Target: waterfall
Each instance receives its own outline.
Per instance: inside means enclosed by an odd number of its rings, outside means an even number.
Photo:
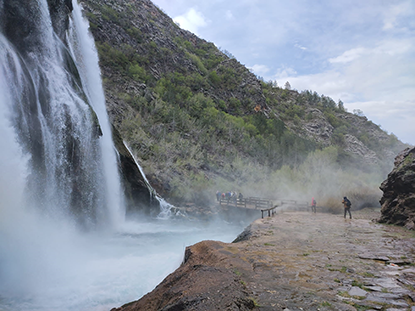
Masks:
[[[31,1],[29,8],[16,10],[16,2],[10,2],[8,9],[18,13],[4,22],[17,23],[21,17],[31,30],[23,34],[13,32],[14,27],[5,27],[0,34],[0,84],[2,97],[0,100],[1,124],[7,127],[7,142],[2,143],[2,151],[20,150],[21,156],[13,159],[15,167],[24,167],[26,171],[24,189],[25,206],[42,211],[47,217],[66,218],[71,217],[72,221],[86,229],[117,224],[123,219],[122,197],[117,165],[116,153],[111,136],[111,130],[105,107],[105,100],[101,82],[97,55],[92,37],[88,33],[87,22],[83,20],[77,1],[73,1],[73,11],[65,43],[54,31],[47,1]],[[3,160],[0,175],[11,165]],[[18,158],[22,159],[20,163],[15,164]],[[4,35],[3,30],[9,31]]]
[[[100,143],[102,151],[104,173],[105,177],[107,198],[108,205],[110,206],[111,220],[118,224],[123,221],[123,215],[125,214],[123,197],[120,185],[120,178],[117,166],[116,150],[115,150],[111,134],[111,128],[105,104],[105,99],[98,61],[98,56],[92,36],[89,31],[89,22],[83,18],[82,13],[77,1],[73,1],[73,24],[70,28],[71,48],[73,54],[81,76],[82,82],[90,103],[97,115],[103,134]]]
[[[59,299],[73,291],[67,287],[77,272],[86,273],[93,268],[94,257],[89,267],[84,266],[86,255],[92,244],[86,237],[113,231],[123,223],[125,214],[117,162],[117,155],[112,140],[111,129],[105,106],[105,100],[94,42],[76,0],[71,3],[72,14],[63,16],[51,16],[47,0],[34,0],[23,3],[16,1],[0,1],[0,128],[1,132],[0,171],[0,310],[32,310],[30,305],[41,305],[50,300],[52,306],[42,310],[60,309]],[[66,23],[67,29],[58,33],[53,25]],[[17,301],[17,306],[5,308]],[[43,301],[36,301],[42,295]]]

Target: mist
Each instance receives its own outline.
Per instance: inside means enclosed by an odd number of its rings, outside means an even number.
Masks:
[[[341,213],[343,206],[341,202],[345,195],[352,201],[353,209],[359,209],[365,207],[380,207],[379,201],[382,193],[379,189],[380,184],[387,177],[382,174],[382,170],[376,171],[376,167],[370,171],[365,171],[351,165],[342,167],[338,162],[338,152],[336,147],[326,147],[326,148],[309,153],[304,162],[297,167],[283,166],[279,170],[270,171],[258,165],[236,160],[233,164],[234,170],[239,172],[237,182],[232,183],[221,178],[215,186],[220,192],[234,191],[243,193],[244,197],[259,197],[271,199],[276,205],[282,200],[295,200],[310,205],[312,196],[317,200],[317,206],[328,212]],[[214,188],[209,191],[213,192]]]

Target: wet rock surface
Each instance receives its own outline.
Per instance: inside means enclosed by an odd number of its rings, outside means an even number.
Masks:
[[[270,218],[259,219],[251,224],[244,234],[244,238],[236,243],[224,243],[212,241],[203,241],[186,249],[185,262],[150,293],[138,301],[113,310],[122,311],[141,310],[320,310],[411,310],[415,304],[415,237],[413,232],[400,227],[379,224],[372,220],[380,216],[380,212],[368,209],[352,213],[354,218],[345,220],[342,216],[337,215],[302,212],[285,212]]]

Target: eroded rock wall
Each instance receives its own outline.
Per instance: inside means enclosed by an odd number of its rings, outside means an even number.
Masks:
[[[385,181],[381,184],[380,188],[384,193],[380,202],[382,206],[382,215],[379,221],[383,223],[401,225],[413,230],[415,229],[415,147],[403,150],[395,159],[394,168]]]

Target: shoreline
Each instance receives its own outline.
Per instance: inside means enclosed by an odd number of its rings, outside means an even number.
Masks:
[[[214,241],[203,241],[186,248],[184,263],[167,277],[152,291],[137,301],[129,303],[111,311],[154,310],[354,310],[386,310],[390,308],[406,310],[415,309],[415,234],[403,228],[381,224],[371,221],[380,216],[380,212],[369,209],[359,211],[353,211],[353,220],[344,220],[342,215],[302,212],[283,212],[272,217],[254,220],[239,236],[237,243],[225,243]]]

